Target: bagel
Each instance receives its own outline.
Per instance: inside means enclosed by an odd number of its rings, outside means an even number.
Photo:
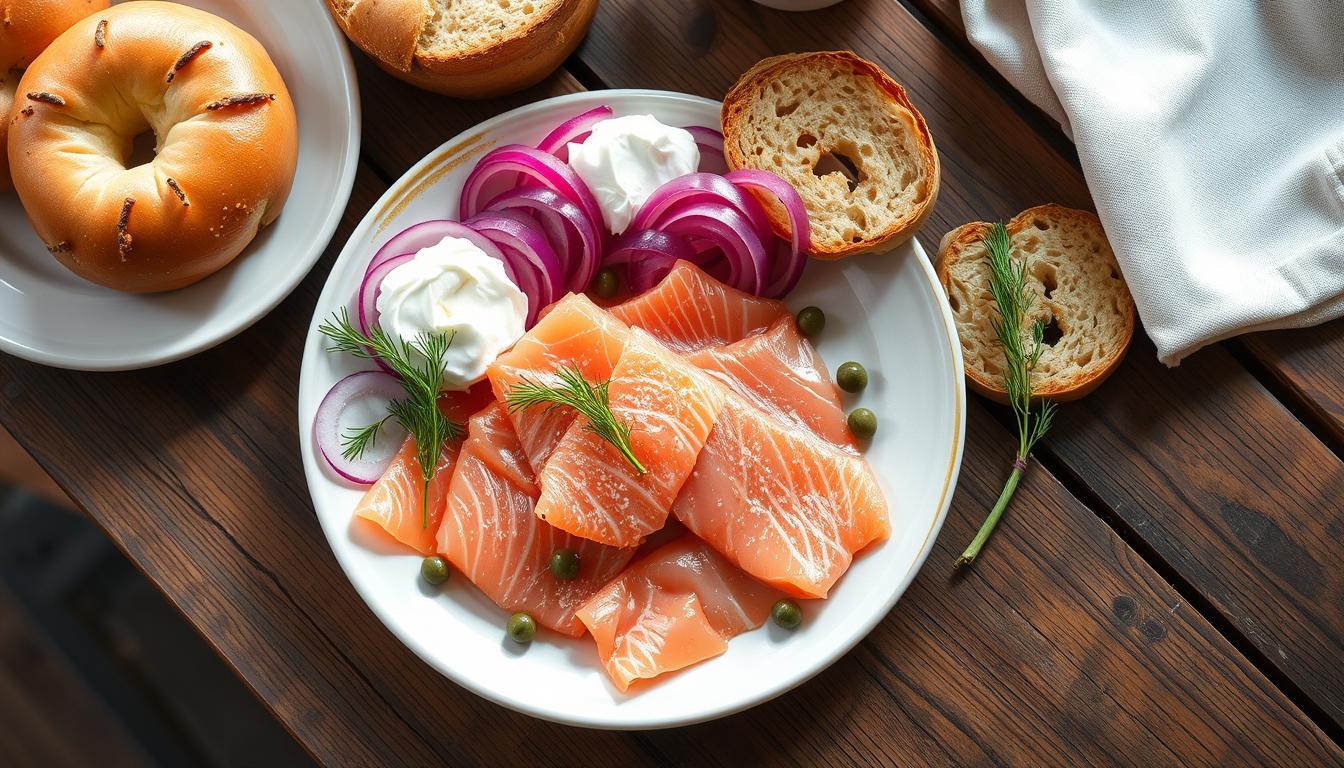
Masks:
[[[210,13],[172,3],[139,1],[116,5],[73,24],[31,63],[21,80],[8,138],[8,154],[15,187],[37,234],[60,263],[87,280],[114,289],[138,293],[171,290],[194,283],[230,263],[281,210],[293,180],[297,156],[297,120],[287,88],[265,50],[252,36]],[[151,161],[127,168],[136,136],[152,130],[156,154]]]
[[[5,116],[0,122],[0,146],[6,142],[11,108],[22,71],[58,36],[70,26],[87,15],[107,8],[110,0],[15,0],[4,4],[0,11],[0,87],[0,115]],[[0,151],[0,192],[12,187],[6,153]]]

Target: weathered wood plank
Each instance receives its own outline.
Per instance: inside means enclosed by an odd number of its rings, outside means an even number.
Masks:
[[[1300,404],[1323,429],[1337,452],[1344,446],[1344,319],[1313,328],[1252,334],[1238,341],[1262,363],[1281,385],[1287,387],[1294,401]]]
[[[1344,603],[1344,576],[1325,565],[1338,559],[1344,515],[1337,493],[1344,484],[1344,465],[1220,347],[1201,352],[1175,372],[1158,367],[1151,347],[1139,342],[1113,380],[1082,404],[1070,404],[1046,449],[1097,491],[1111,512],[1149,542],[1153,550],[1225,615],[1228,623],[1253,642],[1267,660],[1325,711],[1337,733],[1344,723],[1344,616],[1333,607]],[[881,63],[904,85],[927,119],[943,160],[942,194],[923,232],[924,243],[934,246],[944,232],[971,219],[1005,218],[1024,208],[1049,201],[1091,208],[1082,174],[1043,139],[953,51],[897,4],[850,0],[819,14],[787,14],[748,4],[698,4],[692,11],[633,0],[606,0],[578,56],[585,66],[613,87],[665,87],[718,97],[742,71],[763,56],[787,51],[850,48]],[[1303,553],[1301,561],[1326,569],[1311,596],[1300,593],[1277,572],[1285,567],[1263,551],[1246,527],[1279,531],[1285,548]],[[1114,419],[1116,391],[1133,392],[1133,404],[1161,402],[1141,423]],[[1222,465],[1203,466],[1190,460],[1201,450],[1218,451]],[[1227,511],[1229,504],[1257,510],[1260,516],[1250,523]],[[1150,442],[1159,435],[1172,450],[1164,452]],[[1160,468],[1152,467],[1155,453],[1167,456]],[[948,536],[969,537],[970,531],[949,529]]]
[[[339,572],[311,513],[298,456],[295,392],[301,346],[321,282],[344,239],[384,185],[365,169],[333,246],[299,290],[259,325],[219,348],[163,369],[93,377],[0,358],[0,418],[168,595],[318,758],[337,764],[562,764],[581,756],[597,766],[671,762],[728,765],[748,760],[819,765],[1013,763],[1100,761],[1149,765],[1154,755],[1174,755],[1191,764],[1261,764],[1344,763],[1344,756],[1197,614],[1180,608],[1176,594],[1102,523],[1038,467],[1022,490],[1012,516],[1032,524],[1006,527],[974,574],[951,581],[947,564],[996,491],[1007,434],[973,403],[965,468],[944,539],[908,596],[860,649],[796,692],[741,716],[693,728],[648,734],[611,734],[557,727],[512,714],[462,691],[421,664],[378,623]],[[438,107],[401,128],[423,147],[474,122],[477,108],[431,98]],[[366,112],[379,111],[379,83],[365,83]]]

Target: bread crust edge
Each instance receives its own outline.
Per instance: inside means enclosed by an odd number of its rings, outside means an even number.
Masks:
[[[1137,319],[1137,312],[1132,295],[1126,289],[1125,340],[1094,373],[1084,376],[1075,376],[1063,382],[1053,382],[1033,392],[1034,397],[1059,402],[1072,401],[1088,395],[1108,379],[1124,359],[1132,343]],[[967,246],[980,242],[985,236],[992,225],[987,222],[970,222],[948,232],[940,241],[935,272],[945,293],[948,288],[950,265],[956,261]],[[1066,218],[1082,218],[1101,229],[1100,220],[1091,212],[1050,203],[1029,208],[1014,216],[1006,225],[1010,236],[1022,231],[1031,218],[1040,214]],[[967,385],[976,393],[1001,404],[1008,404],[1007,393],[1000,380],[989,380],[969,367],[965,367]]]
[[[820,52],[783,54],[763,59],[743,73],[725,96],[721,112],[722,131],[725,137],[725,158],[730,169],[754,168],[737,147],[737,131],[749,100],[782,70],[802,60],[826,58],[850,64],[870,79],[894,102],[912,115],[918,133],[917,142],[923,164],[927,193],[906,218],[897,222],[878,234],[839,248],[818,247],[814,241],[811,256],[821,260],[837,260],[860,254],[889,250],[909,241],[923,225],[934,208],[941,186],[941,166],[936,146],[923,115],[911,102],[905,88],[889,76],[882,68],[850,51],[824,51]],[[786,239],[791,235],[789,222],[771,205],[764,205],[774,232]]]

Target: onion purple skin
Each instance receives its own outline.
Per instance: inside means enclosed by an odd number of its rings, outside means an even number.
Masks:
[[[404,396],[404,390],[399,379],[386,372],[365,370],[348,375],[332,386],[317,408],[313,425],[315,441],[323,458],[333,471],[346,480],[361,485],[371,485],[381,477],[390,461],[376,462],[346,459],[342,454],[340,417],[346,407],[356,400],[375,396],[385,401]]]
[[[443,219],[420,222],[410,226],[393,236],[380,247],[366,268],[366,274],[388,259],[407,253],[413,254],[424,248],[436,245],[446,237],[456,237],[468,240],[491,256],[501,258],[497,250],[490,241],[458,221]]]
[[[568,144],[573,143],[582,143],[587,137],[596,123],[614,116],[613,110],[608,105],[601,105],[573,117],[560,124],[538,143],[537,149],[555,156],[562,161],[568,161]]]
[[[556,251],[561,257],[569,277],[563,289],[573,292],[580,292],[586,289],[595,277],[602,260],[605,230],[601,220],[592,221],[578,205],[551,189],[542,187],[527,187],[508,191],[490,202],[486,209],[492,211],[522,211],[530,214],[540,222]],[[561,230],[567,232],[567,236],[560,237]]]
[[[724,138],[721,132],[716,129],[705,126],[687,126],[683,128],[691,134],[700,150],[701,158],[699,171],[717,174],[724,174],[728,170],[724,152]]]
[[[523,177],[522,185],[537,185],[552,189],[578,205],[592,221],[602,221],[601,210],[591,192],[570,166],[548,153],[523,145],[514,144],[497,148],[486,154],[471,171],[464,183],[459,204],[459,218],[464,221],[484,210],[491,184],[502,175],[517,174]],[[506,176],[513,189],[519,186],[516,176]]]

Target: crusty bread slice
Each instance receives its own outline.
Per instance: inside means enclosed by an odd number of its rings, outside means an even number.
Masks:
[[[547,76],[577,47],[595,12],[597,0],[327,0],[328,7],[346,35],[388,72],[415,85],[441,93],[468,98],[488,98],[530,86]]]
[[[1006,224],[1015,258],[1024,259],[1027,285],[1036,296],[1022,331],[1026,339],[1031,325],[1040,320],[1047,324],[1046,344],[1032,377],[1034,394],[1054,400],[1072,400],[1087,394],[1101,384],[1121,362],[1133,336],[1136,314],[1134,303],[1098,218],[1092,213],[1048,204],[1023,211]],[[1004,356],[990,322],[998,313],[989,290],[990,267],[983,241],[992,225],[975,221],[947,233],[940,246],[937,273],[947,294],[960,337],[968,383],[976,391],[999,402],[1007,402],[1003,381]]]
[[[932,210],[939,188],[939,159],[926,123],[901,86],[876,65],[846,51],[782,55],[763,60],[746,72],[726,95],[722,110],[725,156],[731,169],[752,168],[774,171],[799,190],[809,214],[813,257],[831,259],[892,247],[910,239]],[[775,229],[785,236],[790,230],[783,209],[764,197]]]

